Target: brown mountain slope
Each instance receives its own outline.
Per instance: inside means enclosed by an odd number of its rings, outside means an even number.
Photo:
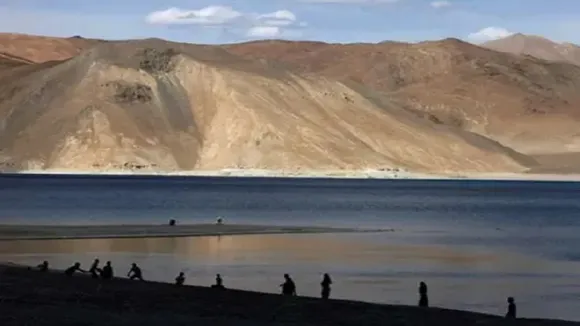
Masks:
[[[521,57],[480,47],[454,39],[440,41],[411,44],[387,42],[378,44],[331,44],[304,42],[266,41],[245,43],[225,46],[228,51],[248,58],[274,60],[293,67],[299,71],[331,77],[346,82],[362,84],[381,92],[407,109],[435,122],[459,127],[491,138],[524,153],[547,153],[580,151],[580,109],[580,67],[564,63],[552,63],[530,57]]]
[[[298,169],[354,169],[400,167],[428,171],[520,171],[533,162],[526,157],[485,138],[421,119],[391,103],[388,99],[363,88],[359,91],[329,79],[311,76],[302,76],[260,61],[248,61],[217,47],[179,44],[152,40],[103,43],[69,60],[17,67],[0,76],[0,145],[4,169],[68,169],[93,170],[129,168],[145,168],[164,171],[173,170],[233,168]]]
[[[103,41],[100,40],[88,39],[77,37],[66,38],[50,37],[21,34],[7,33],[0,33],[0,52],[8,56],[21,58],[29,61],[38,63],[55,60],[62,60],[70,58],[78,54],[82,51],[90,47]]]
[[[569,43],[558,43],[539,36],[519,34],[514,35],[504,38],[487,42],[482,44],[484,47],[498,51],[511,53],[519,55],[529,55],[538,58],[550,61],[566,62],[578,65],[580,65],[580,46]]]

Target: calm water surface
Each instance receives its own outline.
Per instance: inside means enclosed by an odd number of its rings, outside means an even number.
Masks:
[[[417,304],[417,283],[422,280],[428,282],[431,305],[504,314],[506,296],[515,296],[521,316],[560,318],[580,320],[580,216],[580,183],[492,181],[335,180],[315,179],[140,177],[0,176],[0,224],[45,224],[164,223],[172,217],[183,223],[213,222],[218,215],[224,216],[227,223],[252,223],[282,225],[308,225],[394,228],[396,232],[375,234],[278,235],[148,239],[29,241],[4,242],[0,244],[0,259],[28,263],[49,259],[55,267],[65,267],[77,259],[87,266],[96,255],[103,260],[112,260],[119,274],[125,274],[129,263],[134,261],[142,265],[148,279],[172,280],[179,271],[185,271],[190,284],[212,284],[215,273],[223,274],[227,286],[278,293],[282,273],[289,272],[295,277],[300,295],[319,296],[320,273],[329,272],[334,277],[333,297],[392,303]]]

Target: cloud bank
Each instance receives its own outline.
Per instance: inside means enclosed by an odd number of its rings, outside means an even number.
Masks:
[[[264,13],[250,13],[238,11],[229,6],[209,6],[204,8],[187,10],[174,7],[163,10],[153,12],[146,16],[146,20],[149,24],[156,25],[195,25],[205,27],[220,27],[225,28],[229,31],[237,34],[241,34],[251,38],[267,38],[299,36],[301,28],[306,26],[306,23],[298,20],[297,16],[292,12],[288,10],[279,10],[274,12]]]
[[[474,33],[469,34],[468,37],[469,40],[476,43],[480,43],[499,39],[503,38],[508,37],[514,34],[514,33],[504,28],[490,26],[492,27],[487,27],[480,30]]]

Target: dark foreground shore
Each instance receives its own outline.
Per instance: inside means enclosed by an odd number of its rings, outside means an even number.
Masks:
[[[502,325],[506,324],[554,326],[559,325],[580,325],[576,322],[523,319],[509,321],[497,316],[444,309],[372,304],[359,302],[336,300],[325,301],[312,298],[293,297],[236,290],[219,290],[210,288],[189,286],[178,287],[171,284],[151,282],[130,281],[126,279],[115,279],[110,281],[96,280],[83,275],[76,275],[71,278],[66,277],[61,271],[45,273],[17,266],[3,265],[0,269],[0,326],[19,325],[121,325],[125,326],[182,325],[250,326],[291,325],[357,325],[446,325],[450,326],[485,325]]]
[[[366,230],[347,228],[284,226],[228,224],[219,225],[213,224],[191,224],[174,226],[164,225],[80,225],[76,226],[46,225],[0,225],[0,240],[35,240],[52,239],[115,238],[168,237],[182,237],[228,235],[274,234],[319,233],[373,232],[384,232],[393,230],[370,229]]]

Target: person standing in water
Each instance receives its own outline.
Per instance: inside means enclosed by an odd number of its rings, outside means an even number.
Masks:
[[[330,286],[332,283],[332,281],[329,275],[329,274],[326,273],[323,275],[323,279],[321,283],[321,289],[322,287],[321,295],[322,299],[328,299],[331,291],[331,287]]]
[[[428,307],[429,305],[428,296],[427,292],[428,292],[427,286],[425,282],[420,282],[419,291],[420,298],[419,301],[419,307]]]

